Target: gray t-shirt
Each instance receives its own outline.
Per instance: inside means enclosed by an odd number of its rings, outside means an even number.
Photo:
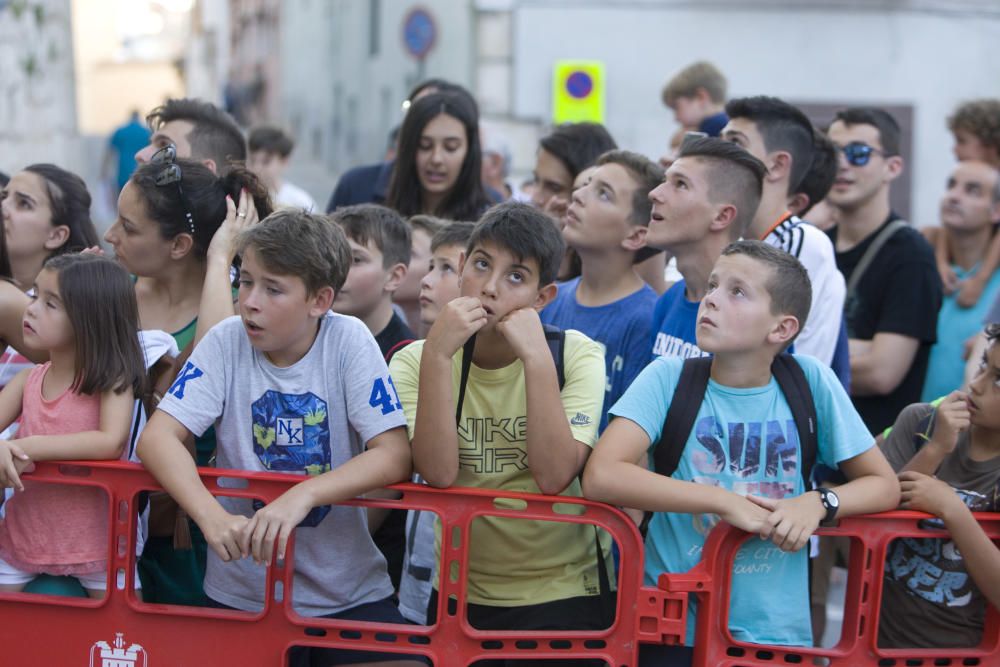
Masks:
[[[337,467],[363,452],[368,440],[406,422],[385,363],[371,334],[358,319],[329,312],[320,322],[319,333],[308,353],[291,367],[278,368],[251,346],[239,317],[228,318],[210,331],[197,347],[159,407],[198,436],[214,423],[217,434],[217,467],[232,469],[317,475]],[[363,507],[326,506],[313,509],[295,531],[293,597],[295,610],[306,616],[326,615],[389,597],[393,592],[384,560],[370,537]],[[265,569],[248,558],[226,564],[209,549],[205,590],[212,599],[238,609],[259,612],[264,600]],[[259,501],[219,497],[220,502],[231,513],[252,516]]]
[[[952,540],[927,538],[900,538],[891,543],[887,552],[878,645],[889,648],[949,648],[978,646],[982,637],[985,607],[985,599],[967,572],[962,556]],[[959,435],[954,451],[946,457],[934,475],[951,486],[972,511],[994,512],[1000,509],[1000,456],[981,462],[970,458],[970,436],[967,431]],[[926,439],[933,435],[933,407],[925,403],[909,405],[900,415],[881,448],[893,469],[898,472],[912,459]],[[930,527],[942,528],[941,520],[928,520]]]

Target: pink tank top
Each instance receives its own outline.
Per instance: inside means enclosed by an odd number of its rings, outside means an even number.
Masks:
[[[95,487],[54,484],[24,480],[24,492],[16,492],[6,503],[4,519],[0,523],[0,558],[21,571],[60,575],[89,574],[106,570],[109,541],[109,501],[106,492]],[[42,381],[51,364],[45,363],[32,369],[28,376],[22,400],[21,426],[17,436],[70,434],[99,429],[100,419],[100,397],[77,394],[68,389],[53,400],[46,400],[42,394]]]

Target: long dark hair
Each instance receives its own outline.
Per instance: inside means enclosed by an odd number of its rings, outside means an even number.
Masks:
[[[266,188],[253,173],[241,167],[235,167],[220,178],[199,161],[178,158],[174,163],[149,163],[140,166],[129,181],[136,186],[145,205],[147,215],[158,224],[162,239],[169,240],[183,233],[191,234],[194,242],[193,255],[198,258],[204,258],[212,238],[227,216],[226,198],[227,194],[238,204],[241,189],[245,189],[253,198],[258,215],[261,220],[272,212],[272,205]],[[158,186],[157,181],[171,164],[181,168],[180,189],[175,181]],[[189,212],[193,221],[194,234],[186,216]]]
[[[93,254],[63,254],[48,259],[42,268],[56,272],[60,295],[74,334],[75,344],[75,361],[74,392],[91,395],[111,390],[118,394],[131,389],[138,398],[144,390],[146,367],[138,336],[139,318],[134,286],[125,268],[110,260]]]
[[[427,95],[412,103],[408,110],[400,131],[398,151],[385,202],[405,217],[422,213],[428,213],[451,220],[476,220],[490,204],[481,181],[481,153],[478,124],[478,109],[472,96],[463,89],[456,88]],[[459,175],[454,186],[435,211],[425,211],[422,203],[423,195],[416,164],[416,158],[423,130],[435,118],[443,113],[459,121],[465,129],[467,150]]]
[[[49,200],[53,227],[66,226],[69,230],[67,241],[60,247],[52,251],[52,255],[70,252],[76,252],[99,244],[98,236],[90,214],[91,196],[84,181],[77,175],[53,164],[40,163],[27,166],[24,171],[37,175],[44,181],[47,195]]]

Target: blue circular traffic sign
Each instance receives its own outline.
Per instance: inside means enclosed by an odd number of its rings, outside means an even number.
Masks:
[[[569,95],[577,99],[583,99],[590,95],[593,89],[593,82],[592,78],[587,72],[581,71],[575,71],[566,78],[565,88]]]
[[[423,59],[434,46],[436,39],[436,23],[429,11],[420,7],[408,11],[403,24],[403,39],[406,50],[413,57],[417,59]]]

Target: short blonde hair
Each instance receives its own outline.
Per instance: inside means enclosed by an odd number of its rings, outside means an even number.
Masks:
[[[694,97],[699,89],[705,89],[713,103],[720,104],[726,102],[727,86],[727,81],[725,77],[712,63],[705,61],[698,61],[686,67],[672,77],[663,88],[661,95],[663,103],[670,108],[679,97]]]

